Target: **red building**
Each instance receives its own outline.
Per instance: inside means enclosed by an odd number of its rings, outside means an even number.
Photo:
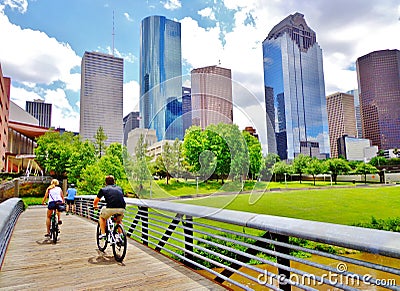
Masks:
[[[10,91],[10,85],[11,81],[10,78],[4,77],[2,71],[0,63],[0,170],[3,170],[5,166],[6,154],[7,147],[8,141],[8,129],[9,113]]]

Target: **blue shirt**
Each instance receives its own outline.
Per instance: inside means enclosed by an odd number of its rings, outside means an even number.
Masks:
[[[68,194],[67,199],[70,200],[74,200],[75,196],[77,192],[78,191],[74,188],[68,188],[67,191],[67,196]]]

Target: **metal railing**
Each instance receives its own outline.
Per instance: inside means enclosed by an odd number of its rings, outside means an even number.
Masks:
[[[0,271],[2,266],[5,255],[6,250],[12,233],[17,220],[19,216],[24,210],[24,205],[22,199],[16,198],[10,198],[0,204]]]
[[[219,283],[233,289],[256,290],[268,288],[272,290],[289,290],[293,287],[303,290],[319,290],[321,286],[338,288],[342,290],[352,290],[376,288],[400,290],[400,234],[392,232],[341,225],[221,209],[163,201],[145,200],[126,198],[127,208],[123,222],[129,236],[134,239],[196,270]],[[96,221],[98,213],[93,211],[92,203],[95,196],[78,196],[76,200],[76,212],[80,215]],[[378,256],[375,262],[363,258],[366,253]],[[359,253],[355,255],[340,254],[343,252]],[[381,259],[387,259],[390,263],[384,263]]]

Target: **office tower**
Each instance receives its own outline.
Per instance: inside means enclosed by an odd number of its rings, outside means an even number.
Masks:
[[[123,59],[110,55],[97,52],[85,52],[82,59],[81,72],[80,114],[80,135],[85,139],[89,139],[93,141],[97,131],[101,126],[108,138],[105,142],[106,145],[115,142],[123,143]]]
[[[127,145],[128,133],[132,130],[136,128],[139,128],[139,123],[140,117],[139,112],[131,112],[123,118],[123,124],[124,140],[123,144],[126,146]]]
[[[36,118],[39,122],[39,126],[48,128],[52,127],[51,126],[52,104],[47,103],[43,102],[45,101],[40,99],[36,99],[33,101],[26,101],[26,111]]]
[[[182,98],[171,97],[167,99],[167,103],[165,113],[165,134],[163,140],[173,140],[177,138],[180,140],[183,140],[183,135],[182,112]]]
[[[348,93],[346,94],[350,94],[354,96],[354,104],[356,120],[357,136],[357,138],[362,138],[362,126],[361,119],[360,106],[358,90],[356,89],[346,92]]]
[[[355,114],[354,101],[354,96],[349,94],[343,93],[337,93],[327,96],[327,108],[328,118],[329,134],[330,142],[331,158],[338,158],[338,145],[337,140],[345,135],[356,138],[357,133],[356,122]]]
[[[359,96],[360,96],[360,103],[362,126],[363,138],[370,139],[373,146],[378,146],[379,150],[385,150],[393,148],[398,148],[400,144],[400,50],[383,50],[381,51],[375,51],[358,58],[356,62]]]
[[[210,124],[215,124],[222,123],[233,124],[233,118],[232,89],[231,71],[230,69],[214,66],[209,66],[191,70],[191,77],[192,111],[192,124],[197,125],[204,129]]]
[[[184,136],[186,131],[191,125],[192,127],[192,109],[191,92],[191,88],[186,87],[182,87],[182,118],[183,130],[183,134]]]
[[[0,170],[4,170],[6,162],[6,158],[5,156],[7,148],[8,140],[8,131],[9,113],[10,95],[10,91],[11,79],[3,76],[2,69],[0,63],[0,100],[1,104],[0,109]]]
[[[303,14],[296,13],[287,17],[274,27],[263,42],[264,83],[266,90],[266,100],[269,94],[273,94],[275,102],[266,102],[266,112],[277,112],[277,123],[275,127],[277,146],[281,159],[287,159],[291,160],[301,153],[314,156],[318,147],[320,152],[317,156],[322,158],[330,155],[327,113],[323,70],[322,51],[316,40],[316,34],[306,23]],[[276,124],[271,115],[268,124]],[[271,135],[267,131],[267,137]],[[275,109],[271,108],[274,103]]]
[[[150,16],[142,20],[141,25],[140,60],[140,98],[141,128],[151,129],[155,129],[158,140],[166,139],[166,130],[170,133],[169,138],[174,139],[176,138],[183,139],[183,132],[177,123],[171,122],[168,127],[166,121],[175,118],[169,114],[172,112],[167,112],[167,101],[175,99],[181,103],[182,84],[181,37],[181,24],[161,16]]]

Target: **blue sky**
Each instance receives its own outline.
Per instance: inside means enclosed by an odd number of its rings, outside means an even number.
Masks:
[[[355,62],[357,58],[375,50],[390,49],[400,49],[400,5],[398,0],[338,0],[334,1],[326,0],[281,0],[142,0],[0,0],[0,61],[4,75],[12,79],[11,99],[21,107],[25,109],[25,101],[39,98],[53,104],[52,125],[74,131],[79,131],[80,62],[85,51],[112,52],[113,14],[114,18],[114,39],[115,55],[124,58],[124,115],[138,108],[139,92],[139,36],[141,20],[150,15],[162,15],[182,23],[182,41],[183,73],[188,74],[192,68],[218,64],[232,70],[232,78],[240,88],[234,91],[234,122],[240,126],[255,125],[258,131],[262,133],[265,120],[261,44],[273,26],[290,14],[297,12],[304,14],[307,24],[317,33],[317,40],[323,51],[326,94],[354,89],[357,85]]]

